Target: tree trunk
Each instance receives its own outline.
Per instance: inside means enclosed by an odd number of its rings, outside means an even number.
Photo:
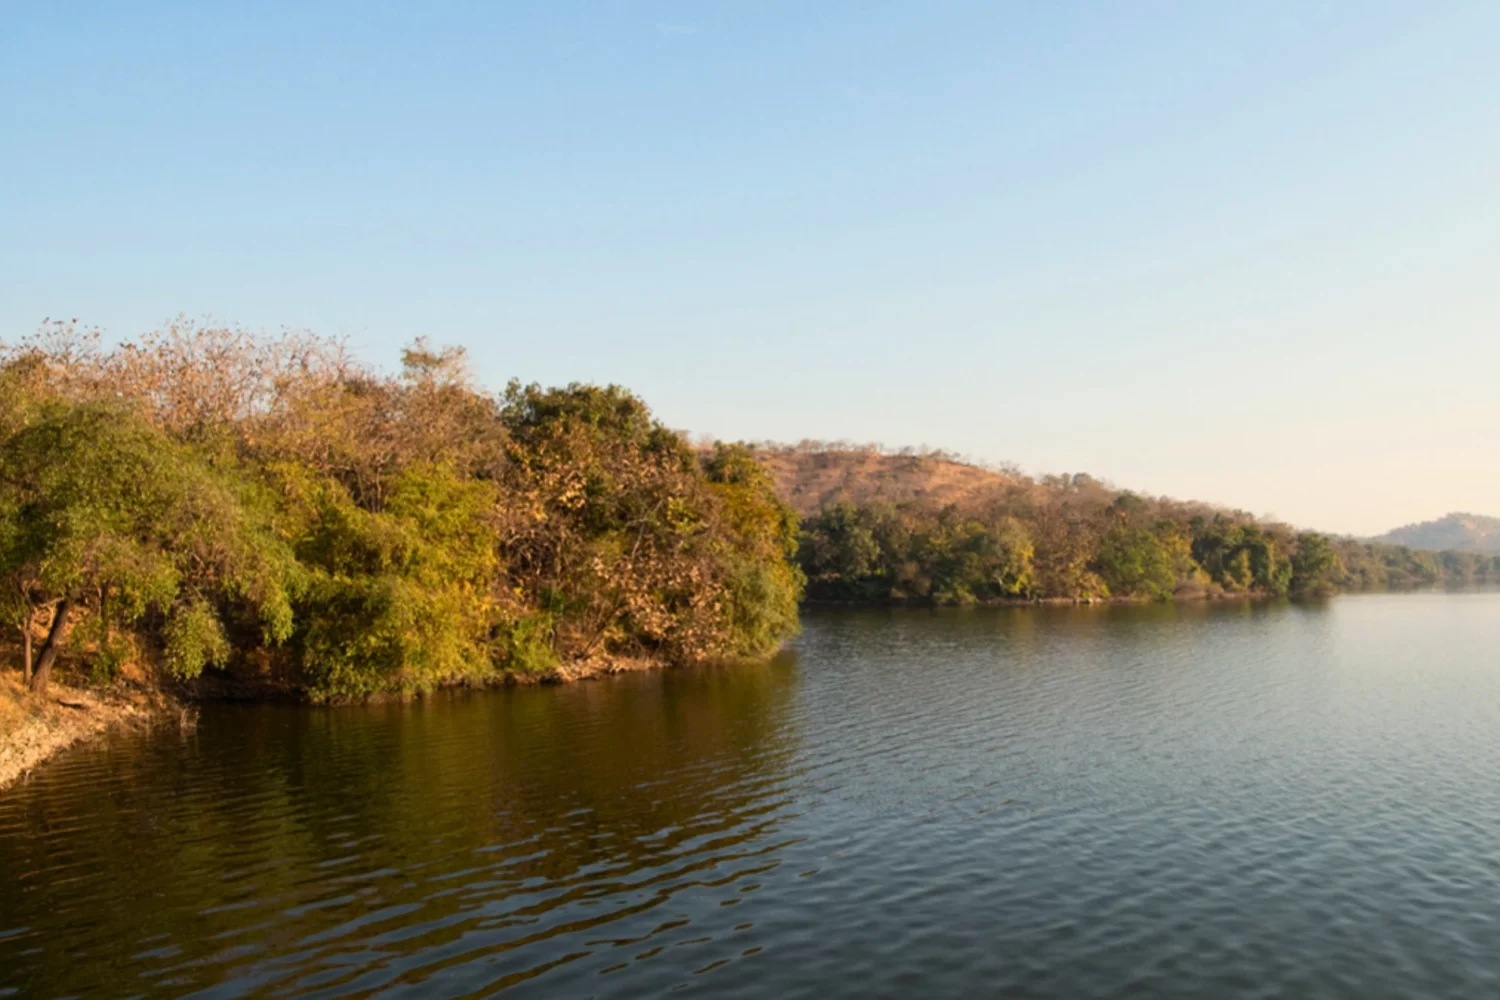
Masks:
[[[31,629],[32,623],[30,614],[28,614],[26,624],[21,628],[23,639],[24,662],[23,682],[29,686],[33,675],[33,638]]]
[[[70,619],[73,606],[73,598],[64,598],[58,605],[50,630],[40,652],[35,671],[31,679],[31,689],[34,693],[42,694],[46,692],[51,672],[71,625]]]

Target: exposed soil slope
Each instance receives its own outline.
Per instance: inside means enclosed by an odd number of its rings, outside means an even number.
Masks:
[[[886,454],[873,450],[812,450],[797,448],[771,449],[757,449],[757,456],[772,474],[779,493],[802,514],[812,513],[829,504],[846,501],[859,505],[877,501],[896,503],[919,500],[941,505],[965,503],[1016,482],[1011,475],[939,456],[915,454]]]
[[[1375,539],[1377,541],[1431,551],[1453,550],[1479,552],[1500,552],[1500,518],[1455,512],[1435,520],[1403,526]]]
[[[30,694],[21,682],[19,674],[0,670],[0,791],[39,764],[67,747],[116,725],[141,725],[160,716],[168,706],[164,698],[118,689],[105,692],[89,691],[54,683],[43,697]]]

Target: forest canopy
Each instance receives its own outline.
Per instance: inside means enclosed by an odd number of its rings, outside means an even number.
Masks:
[[[497,396],[475,385],[461,350],[413,344],[392,376],[355,363],[338,343],[298,334],[274,338],[181,323],[133,342],[105,348],[96,336],[56,324],[0,355],[0,615],[23,641],[28,669],[43,687],[59,655],[71,652],[105,674],[127,659],[148,660],[181,679],[221,666],[319,701],[415,692],[455,683],[483,683],[579,661],[626,657],[678,663],[766,655],[794,632],[803,580],[795,563],[798,521],[746,449],[724,444],[702,454],[656,420],[642,401],[620,387],[511,385]]]
[[[1398,546],[1341,539],[1258,520],[1248,514],[1120,491],[1086,475],[1047,476],[1037,480],[1006,470],[981,487],[969,487],[962,502],[936,502],[920,498],[893,502],[877,496],[860,501],[834,500],[804,516],[799,560],[808,580],[808,597],[821,602],[967,604],[1014,600],[1163,600],[1231,596],[1322,597],[1340,590],[1500,581],[1500,557],[1470,552],[1421,552]],[[904,460],[900,469],[910,479],[912,462]],[[900,491],[913,492],[908,480]]]
[[[1340,589],[1500,580],[1500,557],[1470,552],[1430,553],[1303,532],[1232,511],[1122,492],[1084,474],[1030,478],[1011,468],[984,470],[939,455],[859,456],[858,475],[838,466],[854,452],[807,454],[719,443],[697,448],[659,422],[641,400],[621,387],[511,385],[495,394],[475,384],[462,350],[413,343],[389,375],[353,360],[339,342],[296,333],[273,337],[183,322],[115,347],[69,324],[51,324],[19,344],[0,348],[0,624],[15,638],[35,687],[43,687],[61,656],[107,678],[132,662],[187,681],[215,668],[242,682],[321,701],[416,693],[451,684],[483,684],[627,658],[664,664],[766,656],[795,632],[802,598],[839,602],[949,604],[1045,600],[1164,600],[1231,595],[1317,597]],[[901,464],[896,501],[881,495],[882,460]],[[818,498],[801,522],[785,497]],[[925,475],[923,462],[942,466],[946,487]],[[842,494],[849,483],[871,487],[854,501]]]

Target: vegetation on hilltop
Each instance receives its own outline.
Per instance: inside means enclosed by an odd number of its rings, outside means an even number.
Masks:
[[[1392,530],[1375,541],[1431,551],[1444,551],[1451,550],[1475,552],[1500,553],[1500,518],[1455,512],[1435,520],[1408,525]]]
[[[800,559],[811,599],[840,602],[968,604],[1012,600],[1164,599],[1227,596],[1322,596],[1338,590],[1500,580],[1500,558],[1461,552],[1426,553],[1398,546],[1362,543],[1259,521],[1246,513],[1122,492],[1084,474],[1029,478],[1015,470],[989,471],[972,467],[969,476],[954,474],[952,456],[917,458],[943,483],[965,482],[958,501],[942,502],[940,488],[924,488],[912,456],[862,449],[831,451],[822,462],[800,457],[798,467],[828,479],[829,470],[860,467],[883,482],[899,478],[900,492],[915,498],[893,502],[879,484],[863,488],[864,503],[839,499],[804,514]],[[793,483],[782,487],[793,496],[808,496]]]
[[[104,678],[141,662],[186,680],[213,668],[320,701],[419,691],[626,659],[670,663],[765,655],[796,631],[801,596],[830,601],[960,604],[1016,600],[1167,599],[1226,595],[1315,596],[1346,588],[1500,579],[1500,557],[1460,552],[1429,553],[1302,532],[1237,512],[1123,492],[1083,474],[1030,478],[1013,469],[981,469],[943,453],[718,444],[697,450],[655,420],[641,400],[619,387],[511,385],[497,396],[473,384],[461,350],[412,345],[393,376],[354,363],[337,343],[299,335],[266,338],[183,323],[116,348],[61,324],[0,352],[0,611],[35,687],[43,689],[64,655]]]
[[[396,376],[384,376],[353,362],[336,343],[298,335],[266,340],[237,331],[181,325],[108,350],[94,337],[57,324],[0,355],[0,615],[18,636],[34,687],[45,687],[58,657],[69,650],[106,676],[128,660],[146,660],[183,679],[213,667],[233,667],[318,700],[421,691],[452,683],[482,683],[572,662],[627,657],[670,663],[766,654],[794,631],[802,581],[794,561],[797,521],[746,449],[722,445],[701,457],[623,388],[577,385],[554,390],[514,383],[499,397],[474,386],[459,350],[413,345]]]
[[[801,515],[813,514],[833,504],[844,502],[862,506],[878,502],[903,503],[918,501],[932,505],[965,504],[992,489],[996,483],[1021,478],[1020,470],[1007,466],[987,468],[947,451],[924,448],[889,449],[876,443],[857,445],[846,442],[824,442],[807,440],[791,446],[760,442],[751,446],[775,482],[778,491]]]

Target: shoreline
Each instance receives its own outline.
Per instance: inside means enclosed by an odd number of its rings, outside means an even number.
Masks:
[[[173,687],[177,700],[190,704],[209,702],[246,702],[338,706],[410,701],[441,692],[493,690],[507,688],[566,684],[628,673],[668,669],[678,665],[670,661],[647,657],[595,656],[590,659],[561,664],[535,672],[504,670],[485,676],[452,678],[427,691],[376,691],[363,696],[319,700],[308,697],[306,692],[296,686],[253,674],[237,674],[233,671],[206,673],[191,681]]]
[[[222,674],[204,677],[190,685],[151,689],[122,684],[100,689],[78,688],[54,681],[44,699],[38,700],[25,689],[15,671],[0,670],[0,793],[23,780],[38,767],[70,747],[101,736],[116,727],[143,727],[173,716],[187,718],[195,703],[214,701],[313,703],[292,689]],[[532,673],[504,671],[486,679],[459,679],[428,692],[380,692],[364,698],[324,703],[330,705],[374,704],[414,700],[442,692],[569,684],[625,674],[669,669],[679,664],[657,658],[597,656]],[[1177,597],[1174,602],[1122,596],[1090,599],[1060,598],[989,600],[966,605],[943,605],[921,600],[887,601],[806,600],[801,605],[806,610],[981,608],[1055,606],[1093,606],[1274,600],[1265,594],[1213,593]]]
[[[39,766],[72,746],[98,737],[117,727],[141,727],[185,709],[164,695],[120,687],[102,690],[81,689],[54,682],[43,699],[30,694],[11,671],[0,673],[0,793],[21,782]]]
[[[1168,598],[1122,595],[1088,598],[1060,597],[984,599],[966,603],[936,602],[926,599],[848,600],[832,599],[805,599],[799,607],[808,609],[937,608],[991,608],[1008,607],[1137,605],[1181,603],[1185,604],[1240,600],[1265,601],[1283,599],[1274,595],[1258,593],[1218,592],[1174,595]]]
[[[668,661],[646,657],[609,657],[605,656],[555,666],[547,670],[531,673],[503,672],[494,686],[523,686],[561,684],[590,680],[627,673],[667,669],[675,665]]]
[[[286,702],[311,704],[289,691],[249,686],[220,679],[177,694],[162,689],[148,690],[121,685],[99,689],[78,688],[54,680],[44,698],[32,695],[14,671],[0,671],[0,794],[25,780],[32,772],[67,749],[98,738],[119,727],[145,727],[172,716],[187,717],[194,703],[206,701]],[[535,673],[504,672],[484,683],[461,681],[443,685],[433,692],[566,684],[630,673],[667,669],[673,664],[653,658],[596,658]],[[420,699],[427,693],[387,693],[336,704],[372,704]]]

